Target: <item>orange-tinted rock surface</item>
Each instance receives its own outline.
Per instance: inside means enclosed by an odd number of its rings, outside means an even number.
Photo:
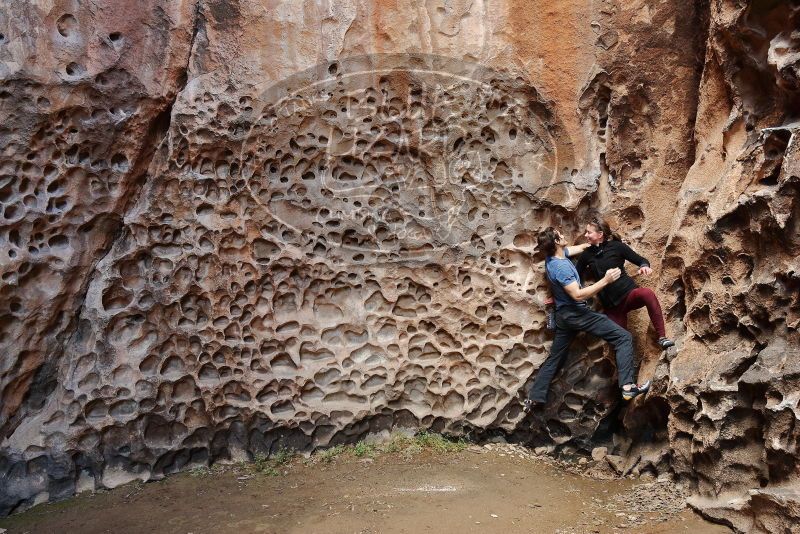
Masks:
[[[403,425],[477,435],[500,432],[569,449],[586,449],[612,433],[631,470],[672,474],[696,490],[696,508],[741,530],[784,528],[798,515],[798,327],[800,304],[797,129],[800,124],[800,6],[795,2],[629,3],[560,1],[292,2],[151,0],[143,2],[12,2],[0,16],[0,210],[0,471],[7,483],[0,491],[0,511],[9,512],[86,489],[155,478],[193,465],[291,448],[310,450]],[[547,354],[542,262],[529,254],[536,229],[556,223],[578,240],[588,211],[606,210],[627,241],[651,261],[656,273],[640,282],[657,290],[679,350],[659,353],[643,313],[634,320],[642,378],[656,376],[652,393],[620,407],[612,353],[591,338],[576,342],[541,418],[524,417],[518,396]]]

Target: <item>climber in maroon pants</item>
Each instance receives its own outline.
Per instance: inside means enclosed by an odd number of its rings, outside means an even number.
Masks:
[[[617,234],[613,233],[609,225],[603,218],[598,216],[591,219],[587,225],[584,234],[590,245],[578,258],[577,269],[583,278],[587,270],[590,278],[599,279],[608,269],[618,268],[623,272],[618,280],[604,288],[598,295],[604,308],[604,313],[613,321],[620,326],[627,329],[627,316],[630,311],[646,307],[651,321],[658,337],[657,344],[663,349],[673,346],[674,342],[667,338],[662,310],[655,293],[651,289],[639,287],[625,271],[624,264],[629,261],[639,266],[638,274],[647,275],[653,273],[648,260],[634,252],[629,246],[622,242]]]

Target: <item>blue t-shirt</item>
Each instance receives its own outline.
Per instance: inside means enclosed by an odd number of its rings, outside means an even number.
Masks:
[[[565,305],[586,305],[584,301],[576,301],[569,296],[563,288],[575,281],[581,287],[580,277],[574,264],[568,259],[548,256],[545,261],[546,274],[550,282],[551,288],[555,302],[556,310]]]

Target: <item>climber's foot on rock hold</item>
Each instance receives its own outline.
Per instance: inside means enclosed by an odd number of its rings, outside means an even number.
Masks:
[[[624,400],[630,400],[637,396],[647,392],[651,384],[649,380],[642,384],[629,384],[624,386],[622,391],[622,395]]]
[[[527,398],[523,400],[523,411],[526,413],[531,413],[540,410],[544,405],[544,403],[540,401],[535,401],[535,400]]]
[[[662,350],[664,350],[675,345],[675,343],[671,340],[665,337],[662,337],[657,340],[657,344],[661,347]]]

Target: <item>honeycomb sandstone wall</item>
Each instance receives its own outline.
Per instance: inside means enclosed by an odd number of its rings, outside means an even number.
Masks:
[[[305,451],[402,425],[459,433],[504,432],[568,448],[586,448],[610,426],[632,469],[671,473],[696,489],[696,508],[741,530],[784,528],[798,513],[797,480],[798,172],[798,6],[791,2],[663,2],[350,2],[162,1],[138,2],[11,2],[0,16],[1,201],[0,398],[0,507],[4,513],[87,489],[156,478],[192,465],[291,447]],[[545,287],[540,259],[531,255],[532,235],[542,226],[558,224],[578,238],[584,214],[595,207],[608,211],[629,242],[651,259],[656,272],[646,283],[658,291],[679,346],[678,355],[657,352],[643,318],[635,322],[643,376],[657,376],[655,392],[619,412],[612,356],[590,339],[577,342],[540,420],[523,417],[517,396],[546,356],[549,340],[543,326]]]

